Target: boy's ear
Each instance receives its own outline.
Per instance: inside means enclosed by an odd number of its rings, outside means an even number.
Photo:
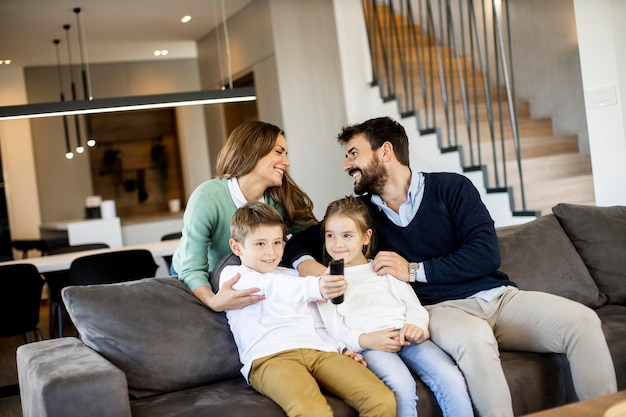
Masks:
[[[230,238],[229,241],[229,245],[231,249],[232,252],[237,256],[241,256],[241,250],[239,242],[238,242],[232,238]]]

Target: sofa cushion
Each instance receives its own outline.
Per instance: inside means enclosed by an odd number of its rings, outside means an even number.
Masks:
[[[72,286],[64,289],[62,295],[69,314],[84,343],[99,353],[123,371],[128,381],[130,395],[139,398],[241,377],[237,351],[224,314],[212,312],[193,296],[185,285],[176,278],[164,278],[149,278],[124,283],[86,286]]]
[[[600,289],[608,298],[608,303],[626,305],[626,206],[600,207],[569,204],[562,203],[555,206],[552,210],[567,233],[589,270],[591,275]]]
[[[524,224],[505,227],[497,229],[502,261],[500,270],[504,272],[518,285],[519,289],[541,291],[565,297],[582,303],[595,309],[606,301],[606,297],[601,293],[591,277],[585,265],[573,245],[553,214],[549,214]]]

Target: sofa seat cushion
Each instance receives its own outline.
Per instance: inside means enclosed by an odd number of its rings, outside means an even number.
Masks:
[[[502,351],[500,355],[502,366],[512,396],[514,415],[523,415],[562,405],[576,400],[569,368],[569,364],[564,354],[550,353],[541,353]]]
[[[616,370],[618,387],[619,390],[626,390],[626,306],[614,305],[605,305],[595,311],[602,321],[602,328],[605,335],[614,364]]]
[[[241,378],[171,393],[156,397],[135,400],[131,402],[132,417],[189,416],[217,416],[221,417],[238,416],[285,417],[285,414],[279,406],[270,399],[258,393]],[[358,416],[357,412],[348,406],[339,399],[333,396],[325,395],[336,417],[354,417]]]
[[[608,298],[608,303],[626,305],[626,206],[600,207],[560,203],[552,209],[573,243],[600,289]]]
[[[598,287],[590,275],[581,257],[553,214],[549,214],[524,224],[499,228],[497,230],[502,262],[500,270],[506,273],[521,289],[547,292],[574,300],[596,309],[606,301],[606,296],[601,293]]]
[[[212,312],[193,296],[186,286],[176,278],[149,278],[124,283],[86,286],[72,286],[64,289],[62,295],[68,312],[84,343],[102,355],[126,374],[130,396],[137,398],[150,396],[241,377],[237,350],[224,314]]]

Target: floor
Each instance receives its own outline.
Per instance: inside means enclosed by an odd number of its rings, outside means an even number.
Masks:
[[[0,339],[0,387],[10,385],[17,384],[18,380],[17,376],[16,355],[16,350],[20,345],[25,343],[24,337],[20,336],[14,336]],[[0,417],[23,417],[19,395],[15,396],[0,398]],[[49,308],[47,300],[42,300],[40,312],[40,319],[38,327],[40,328],[44,339],[49,339]]]

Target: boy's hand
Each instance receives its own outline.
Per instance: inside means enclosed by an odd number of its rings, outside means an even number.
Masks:
[[[398,352],[402,347],[410,344],[410,342],[406,340],[400,341],[400,330],[393,328],[367,333],[362,333],[359,337],[358,341],[360,346],[364,349],[371,349],[392,352]]]
[[[347,287],[347,283],[343,275],[329,275],[327,270],[325,275],[321,276],[318,282],[320,292],[325,299],[329,299],[337,297],[343,294]]]

